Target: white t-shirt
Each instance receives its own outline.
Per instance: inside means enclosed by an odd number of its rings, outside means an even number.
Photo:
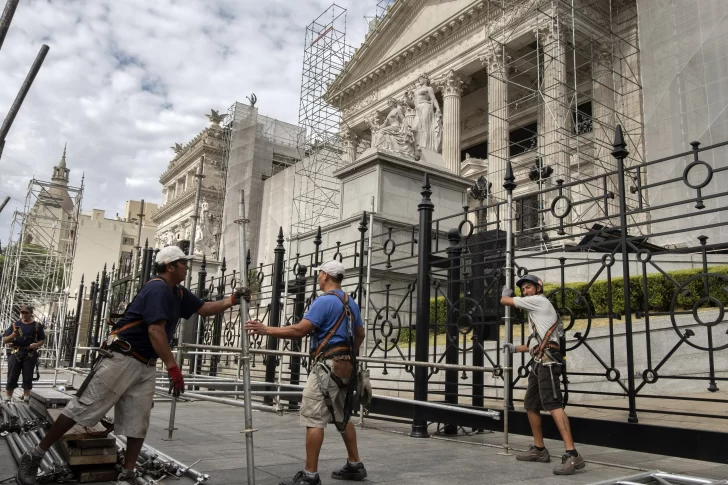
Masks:
[[[534,324],[540,338],[544,337],[548,331],[558,319],[558,315],[553,305],[543,294],[525,297],[513,297],[515,308],[525,310],[528,314],[529,320]],[[557,331],[551,334],[550,340],[558,342]],[[537,343],[532,341],[531,346],[537,345]]]

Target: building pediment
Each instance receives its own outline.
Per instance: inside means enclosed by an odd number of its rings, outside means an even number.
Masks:
[[[486,2],[482,0],[399,0],[391,5],[386,15],[379,20],[329,89],[330,98],[345,95],[344,90],[357,91],[375,79],[395,69],[397,65],[410,59],[422,51],[432,47],[464,25],[476,19],[485,11]]]

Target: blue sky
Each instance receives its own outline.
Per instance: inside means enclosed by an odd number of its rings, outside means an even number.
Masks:
[[[208,124],[204,116],[212,108],[224,111],[236,100],[245,102],[245,96],[255,91],[261,113],[289,122],[297,122],[305,27],[331,4],[320,0],[85,0],[21,0],[0,54],[0,115],[3,119],[42,43],[49,44],[50,52],[10,132],[0,164],[0,200],[9,194],[13,198],[0,216],[0,240],[4,244],[8,237],[12,211],[22,209],[29,178],[51,179],[52,167],[58,163],[65,143],[72,185],[79,185],[85,172],[84,210],[95,208],[107,210],[107,218],[123,212],[125,200],[138,198],[161,203],[161,187],[157,180],[171,159],[173,143],[185,143]],[[347,40],[351,45],[360,45],[368,26],[364,16],[374,15],[377,0],[340,0],[337,4],[348,9]]]

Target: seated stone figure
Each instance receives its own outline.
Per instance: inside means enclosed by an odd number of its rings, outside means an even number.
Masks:
[[[372,147],[382,150],[404,155],[410,158],[419,159],[415,144],[414,134],[409,126],[406,122],[404,114],[397,100],[391,97],[388,103],[390,108],[389,112],[381,124],[374,120],[369,121],[372,134]]]

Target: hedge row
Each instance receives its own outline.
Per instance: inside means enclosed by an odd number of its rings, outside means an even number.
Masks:
[[[715,266],[708,269],[708,294],[704,288],[704,278],[696,276],[702,273],[702,269],[679,270],[667,272],[667,277],[661,273],[650,274],[645,277],[637,276],[630,278],[630,301],[632,312],[669,312],[672,308],[673,300],[678,290],[675,306],[676,310],[692,309],[699,300],[707,295],[728,306],[728,266]],[[586,316],[587,312],[586,304],[590,307],[592,315],[624,314],[624,278],[612,278],[611,285],[606,281],[597,281],[586,291],[587,282],[573,283],[563,285],[570,290],[560,291],[559,285],[545,284],[544,291],[558,307],[568,307],[578,316]],[[647,296],[645,300],[645,283]]]
[[[676,291],[681,290],[676,299],[676,310],[692,309],[697,302],[706,295],[704,287],[704,278],[696,276],[702,273],[702,269],[692,269],[667,272],[667,277],[661,273],[650,274],[645,277],[635,276],[630,278],[630,302],[633,313],[645,311],[645,282],[647,287],[647,308],[651,312],[667,312],[671,310]],[[596,281],[585,292],[588,282],[582,282],[565,284],[566,291],[560,291],[560,285],[546,284],[544,290],[557,307],[565,307],[571,309],[577,317],[584,317],[589,313],[593,316],[624,315],[624,278],[612,278],[611,285],[606,281]],[[728,306],[728,265],[708,267],[708,284],[709,296]],[[430,299],[430,328],[436,328],[438,334],[445,333],[448,309],[444,296]],[[414,341],[414,329],[403,329],[400,334],[400,342]],[[709,302],[700,306],[709,306]]]

